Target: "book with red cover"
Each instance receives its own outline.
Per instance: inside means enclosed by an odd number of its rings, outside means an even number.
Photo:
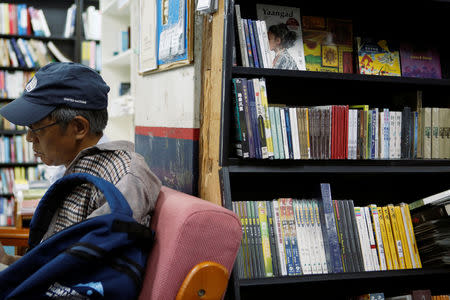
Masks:
[[[429,78],[442,79],[440,60],[440,56],[436,48],[431,46],[415,44],[404,42],[400,44],[400,54],[401,62],[402,76],[407,77]]]

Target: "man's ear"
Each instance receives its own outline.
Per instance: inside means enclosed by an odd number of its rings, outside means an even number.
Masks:
[[[71,120],[72,126],[74,133],[75,139],[80,140],[84,139],[89,133],[90,131],[90,125],[89,121],[85,118],[81,116],[76,116],[75,118]]]

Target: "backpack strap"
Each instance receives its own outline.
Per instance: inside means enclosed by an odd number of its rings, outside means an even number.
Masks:
[[[97,187],[103,194],[110,207],[112,213],[127,215],[127,216],[132,217],[132,210],[120,191],[110,182],[90,174],[84,173],[73,173],[63,177],[50,186],[50,187],[39,202],[30,224],[30,234],[28,243],[30,249],[34,247],[40,243],[49,226],[54,215],[57,209],[62,202],[75,187],[85,183],[90,183]]]

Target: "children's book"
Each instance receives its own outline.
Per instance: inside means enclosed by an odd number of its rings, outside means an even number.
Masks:
[[[399,47],[386,40],[380,40],[364,37],[356,37],[358,53],[358,69],[360,74],[391,76],[401,76]]]
[[[425,45],[421,45],[404,42],[400,44],[400,52],[402,75],[408,77],[431,78],[441,79],[442,77],[441,73],[440,56],[437,49]]]
[[[303,38],[306,68],[309,71],[335,72],[346,73],[353,73],[353,50],[352,46],[353,40],[353,29],[352,20],[329,18],[314,16],[302,16],[302,22]]]
[[[268,33],[270,33],[271,26],[275,26],[282,23],[286,24],[288,29],[296,33],[296,39],[293,45],[289,48],[287,50],[290,55],[295,60],[298,70],[306,70],[305,64],[305,60],[303,48],[303,41],[302,34],[300,10],[299,8],[282,6],[271,5],[261,4],[256,5],[257,12],[257,16],[259,20],[264,20],[266,23]],[[276,55],[272,55],[275,59],[276,59]]]

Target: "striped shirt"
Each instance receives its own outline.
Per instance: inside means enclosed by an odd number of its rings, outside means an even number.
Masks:
[[[154,208],[161,184],[154,174],[150,171],[142,156],[134,152],[132,143],[123,141],[117,141],[98,145],[82,150],[67,169],[65,175],[73,173],[87,173],[104,179],[114,184],[124,195],[133,211],[133,217],[142,224],[149,225],[149,215]],[[48,229],[44,236],[44,240],[65,228],[91,217],[109,212],[109,207],[101,192],[93,184],[87,183],[76,187],[64,200],[56,212]]]

